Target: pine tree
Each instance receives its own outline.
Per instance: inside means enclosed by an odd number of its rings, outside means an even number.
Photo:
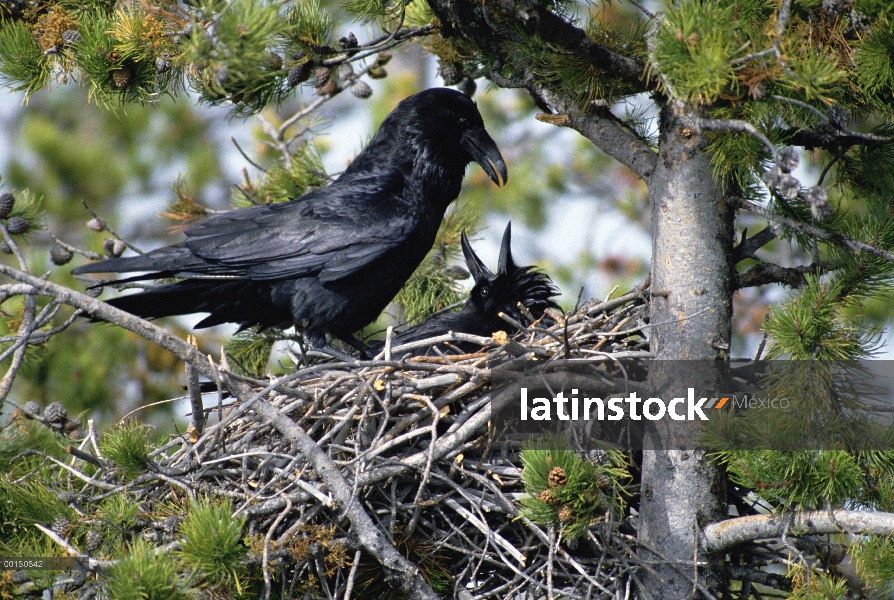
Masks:
[[[685,0],[645,6],[633,1],[596,6],[572,1],[349,0],[339,7],[380,33],[361,43],[353,33],[336,40],[337,15],[311,0],[283,5],[255,0],[192,3],[4,2],[0,6],[0,77],[12,89],[34,99],[45,87],[75,79],[107,110],[127,110],[190,90],[202,104],[227,107],[233,117],[255,115],[290,98],[299,87],[316,98],[285,120],[264,115],[265,140],[273,152],[259,181],[247,177],[233,192],[234,206],[284,201],[330,180],[308,135],[316,108],[349,89],[360,103],[370,96],[369,80],[386,78],[391,51],[417,41],[438,60],[437,72],[445,84],[473,89],[475,80],[527,93],[541,122],[572,129],[646,183],[651,210],[650,350],[658,360],[726,360],[732,355],[734,294],[771,283],[788,287],[789,298],[773,306],[763,324],[765,358],[818,361],[869,358],[878,347],[878,333],[867,314],[889,314],[876,306],[890,295],[894,278],[894,8],[885,0]],[[844,598],[862,594],[890,594],[894,571],[894,453],[846,448],[818,450],[644,451],[636,533],[641,570],[628,577],[641,598],[734,597]],[[241,520],[226,518],[213,503],[193,506],[187,530],[211,537],[210,518],[225,521],[214,549],[227,553],[222,571],[204,568],[205,585],[189,576],[210,552],[187,551],[153,566],[142,543],[131,542],[111,577],[111,589],[138,574],[156,593],[186,594],[189,586],[241,587]],[[399,319],[413,321],[462,297],[446,267],[461,229],[473,223],[456,214],[443,228],[434,252],[402,292]],[[585,501],[566,499],[545,463],[552,453],[529,448],[525,516],[550,528],[573,522],[573,539],[583,534],[596,518]],[[7,524],[76,517],[44,484],[10,481],[2,487],[3,537],[33,551],[44,539]],[[92,469],[132,478],[151,456],[132,429],[110,434]],[[231,341],[226,349],[242,376],[263,376],[278,332],[249,332]],[[20,237],[39,225],[38,209],[18,197],[3,230],[9,249],[21,264]],[[350,564],[329,533],[305,532],[323,572]],[[182,184],[168,215],[187,225],[210,211]],[[136,531],[136,506],[103,504],[107,532]],[[604,493],[584,474],[600,471],[571,453],[555,454],[594,499]],[[50,310],[26,295],[7,328],[21,332]],[[22,442],[18,437],[3,441],[1,457],[10,471]],[[58,429],[38,440],[45,455],[60,459]],[[23,368],[26,344],[10,350],[12,375]],[[415,589],[434,593],[436,568]],[[780,380],[777,385],[816,386],[820,374],[808,381]],[[81,523],[67,525],[66,534],[87,536]],[[271,540],[253,540],[250,545],[269,554]],[[779,548],[759,545],[758,539],[781,539]],[[152,506],[153,518],[179,507]],[[625,504],[615,497],[605,504],[619,513]],[[54,480],[45,464],[27,463]],[[198,365],[194,348],[180,352]],[[23,411],[18,420],[31,423],[33,411]],[[768,565],[788,565],[784,577]],[[728,505],[736,506],[740,518],[728,517]],[[635,101],[639,110],[613,110]]]

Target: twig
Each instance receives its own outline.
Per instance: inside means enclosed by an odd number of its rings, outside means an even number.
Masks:
[[[848,249],[854,252],[860,252],[864,251],[873,254],[894,263],[894,254],[861,241],[849,238],[839,233],[830,232],[815,226],[793,220],[771,212],[752,201],[740,198],[736,200],[741,207],[753,213],[757,214],[799,233],[810,235]]]

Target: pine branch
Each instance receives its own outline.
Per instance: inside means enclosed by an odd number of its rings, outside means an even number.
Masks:
[[[730,578],[734,580],[752,582],[775,589],[790,592],[792,588],[791,580],[783,575],[764,571],[731,565],[728,565],[727,568]]]
[[[657,155],[647,144],[627,127],[607,109],[598,107],[582,109],[552,93],[544,87],[532,82],[528,87],[532,94],[539,97],[553,110],[555,114],[543,114],[536,117],[540,121],[574,129],[589,140],[601,150],[627,167],[648,184],[657,162]]]
[[[894,534],[894,514],[876,511],[836,510],[816,510],[794,513],[753,515],[729,519],[707,525],[702,531],[702,547],[709,553],[720,553],[737,545],[757,540],[782,537],[787,531],[797,531],[799,536],[810,535],[829,535],[842,533],[888,535]]]
[[[479,3],[466,0],[436,0],[430,3],[432,10],[441,22],[441,33],[446,39],[455,38],[459,43],[476,45],[488,76],[501,87],[527,89],[537,106],[546,113],[558,113],[554,123],[574,128],[596,144],[601,149],[627,166],[646,181],[654,169],[655,158],[651,148],[606,110],[599,112],[580,106],[580,88],[576,99],[567,89],[558,94],[549,87],[560,87],[565,77],[556,74],[556,65],[562,61],[579,61],[575,74],[590,67],[597,89],[600,81],[614,81],[613,87],[625,94],[646,91],[654,87],[643,63],[637,58],[618,54],[606,46],[596,43],[587,33],[544,5],[524,0],[502,0],[496,3]],[[511,62],[511,74],[504,76],[502,67]],[[519,52],[521,47],[530,48],[530,52]],[[593,93],[591,89],[584,95],[586,100]]]
[[[6,265],[0,264],[0,273],[12,279],[31,286],[35,293],[52,297],[61,303],[81,309],[91,316],[117,325],[132,332],[169,351],[185,362],[189,362],[200,374],[213,380],[216,378],[215,369],[204,355],[195,347],[178,338],[167,330],[96,299],[60,285],[53,283]]]
[[[501,42],[523,35],[538,38],[558,51],[578,56],[600,69],[609,77],[616,77],[644,90],[648,89],[650,80],[646,72],[646,65],[635,58],[620,55],[590,39],[585,31],[573,25],[563,17],[551,11],[548,5],[526,0],[499,0],[482,4],[468,0],[435,0],[429,3],[435,15],[442,21],[442,34],[447,38],[459,34],[475,43],[481,48],[499,55]]]
[[[743,230],[741,242],[733,250],[731,260],[731,264],[736,264],[746,259],[750,258],[755,259],[755,252],[778,237],[778,234],[773,231],[773,228],[768,227],[749,238],[747,236],[747,229]]]
[[[894,263],[894,254],[861,241],[850,238],[842,234],[828,231],[824,229],[801,222],[795,221],[774,213],[749,200],[738,198],[740,199],[730,199],[737,202],[740,207],[777,223],[793,231],[829,242],[857,253],[866,251]]]
[[[783,267],[770,263],[759,263],[743,273],[736,274],[733,286],[733,291],[775,283],[780,283],[793,288],[799,288],[806,282],[805,275],[810,274],[819,275],[831,270],[831,264],[822,262],[794,267]]]

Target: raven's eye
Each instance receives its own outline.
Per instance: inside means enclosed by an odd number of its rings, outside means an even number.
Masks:
[[[487,287],[482,287],[481,290],[481,296],[483,297],[487,297],[489,294],[489,288]]]
[[[466,127],[468,124],[468,120],[462,117],[461,116],[458,120],[458,125],[461,127]]]

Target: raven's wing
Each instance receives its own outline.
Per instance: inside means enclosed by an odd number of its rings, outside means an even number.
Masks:
[[[187,239],[184,244],[191,254],[207,262],[209,274],[228,274],[255,280],[273,280],[316,275],[320,281],[334,281],[354,273],[407,241],[418,224],[418,219],[406,203],[376,180],[368,179],[337,184],[315,191],[289,203],[248,208],[218,215],[186,230]]]

